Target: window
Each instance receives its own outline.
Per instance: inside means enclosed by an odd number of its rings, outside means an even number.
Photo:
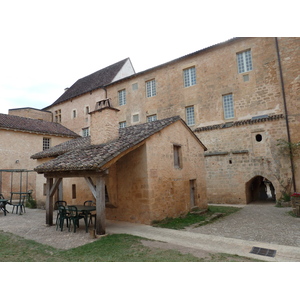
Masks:
[[[124,89],[118,92],[119,104],[121,106],[126,104],[126,90]]]
[[[138,90],[138,83],[134,83],[133,85],[132,83],[132,89],[133,91]]]
[[[237,54],[237,55],[238,73],[242,73],[247,72],[252,70],[252,61],[251,50],[248,50],[243,52]]]
[[[74,120],[77,116],[77,111],[74,109],[72,112],[72,117]]]
[[[61,110],[59,109],[60,110],[56,110],[55,113],[55,122],[57,123],[61,123]]]
[[[139,122],[139,114],[135,114],[134,116],[133,114],[133,122]]]
[[[184,87],[187,87],[192,86],[196,84],[196,74],[195,67],[190,67],[192,68],[185,69],[184,72]]]
[[[194,106],[188,106],[190,107],[186,107],[186,121],[189,126],[193,125],[195,124],[194,111]]]
[[[234,118],[234,111],[233,98],[232,94],[227,94],[229,95],[223,95],[223,102],[224,118],[227,119]]]
[[[147,97],[151,97],[156,96],[156,82],[154,78],[153,80],[147,81],[146,84],[146,95]]]
[[[125,128],[126,126],[126,121],[121,122],[119,124],[119,128]]]
[[[174,167],[177,168],[182,168],[182,159],[181,146],[179,145],[173,145],[174,161]]]
[[[89,136],[89,127],[85,128],[83,128],[82,131],[82,136],[85,137]]]
[[[43,151],[49,149],[50,147],[50,140],[52,139],[48,138],[43,138]]]
[[[89,106],[86,106],[85,109],[85,114],[88,115],[90,111]]]
[[[76,184],[72,184],[72,199],[76,199]]]
[[[157,120],[157,115],[152,115],[147,117],[147,122],[152,122]]]

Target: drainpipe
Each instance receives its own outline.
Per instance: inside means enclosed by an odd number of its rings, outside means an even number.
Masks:
[[[105,87],[101,87],[105,92],[105,99],[107,99],[107,89]]]
[[[289,147],[290,158],[292,175],[292,181],[294,188],[294,193],[297,189],[296,188],[295,176],[294,163],[292,150],[291,146],[290,127],[289,129],[288,114],[286,100],[285,92],[285,88],[284,83],[282,70],[281,63],[280,53],[279,48],[278,39],[279,38],[275,37],[275,41],[277,54],[279,69],[281,85],[284,106],[286,126],[288,139]]]

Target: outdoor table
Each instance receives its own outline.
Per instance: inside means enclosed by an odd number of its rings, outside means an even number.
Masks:
[[[69,206],[74,206],[76,207],[78,212],[81,212],[84,216],[85,223],[86,225],[86,232],[88,232],[88,215],[91,211],[95,211],[96,210],[96,206],[92,206],[78,205],[71,205]]]
[[[8,214],[8,211],[6,209],[6,204],[7,204],[9,200],[5,199],[0,199],[0,210],[2,210],[2,212],[3,210],[5,217],[7,212]]]

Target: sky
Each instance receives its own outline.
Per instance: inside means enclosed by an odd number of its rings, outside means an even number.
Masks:
[[[175,1],[154,0],[150,1],[122,0],[99,1],[91,0],[80,1],[74,0],[45,1],[27,0],[10,0],[0,2],[0,26],[1,30],[0,65],[0,113],[8,113],[8,109],[27,107],[41,109],[51,104],[60,97],[66,87],[69,87],[77,80],[114,63],[129,57],[136,72],[139,72],[234,37],[243,36],[274,36],[299,36],[297,9],[292,9],[294,1],[286,0],[285,5],[272,3],[272,8],[265,2],[255,0],[246,4],[236,1],[219,1],[210,0],[208,4],[204,1],[195,0]]]

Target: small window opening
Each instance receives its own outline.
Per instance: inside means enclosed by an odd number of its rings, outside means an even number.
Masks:
[[[232,160],[230,158],[229,163],[230,164],[232,164]]]
[[[182,167],[181,146],[177,145],[173,145],[174,159],[174,167],[177,168],[182,168]]]
[[[72,184],[72,199],[76,199],[76,184]]]
[[[256,136],[256,140],[257,142],[261,142],[262,140],[262,135],[261,134],[257,134]]]

